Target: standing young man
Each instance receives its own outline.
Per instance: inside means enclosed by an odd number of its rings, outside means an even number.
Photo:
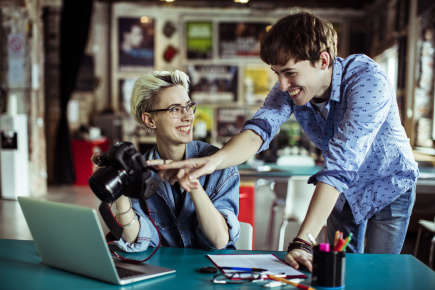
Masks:
[[[337,36],[331,24],[309,13],[298,13],[280,19],[271,29],[261,43],[261,57],[277,75],[278,81],[268,95],[262,108],[246,123],[242,132],[234,137],[220,150],[211,156],[174,163],[168,166],[156,166],[160,169],[180,169],[175,177],[170,170],[162,171],[163,176],[174,182],[178,180],[187,191],[194,187],[193,181],[199,176],[209,174],[215,170],[242,163],[258,152],[267,149],[282,124],[293,114],[306,134],[321,151],[325,162],[322,170],[310,178],[309,182],[317,184],[306,216],[295,239],[289,245],[286,261],[297,269],[303,263],[311,272],[312,266],[311,244],[307,235],[317,236],[323,225],[327,222],[329,240],[333,242],[336,229],[342,231],[345,236],[353,232],[353,237],[347,249],[352,252],[383,253],[400,253],[403,244],[415,198],[415,187],[418,171],[409,141],[401,122],[394,89],[389,83],[386,76],[372,59],[364,55],[352,55],[344,59],[336,56],[337,48]]]

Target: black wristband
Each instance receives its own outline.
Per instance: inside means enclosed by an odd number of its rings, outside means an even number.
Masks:
[[[314,253],[313,252],[312,247],[300,242],[291,242],[288,247],[287,252],[289,252],[294,249],[300,249],[305,251],[310,254]]]
[[[299,242],[304,244],[310,247],[314,246],[309,242],[301,238],[300,238],[297,237],[293,239],[293,242]]]

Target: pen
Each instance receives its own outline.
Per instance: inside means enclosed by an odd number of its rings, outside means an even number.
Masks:
[[[279,277],[272,275],[268,275],[269,278],[273,280],[282,282],[293,286],[300,289],[311,290],[315,290],[315,288],[301,284],[295,282]]]
[[[257,268],[240,267],[221,267],[221,269],[226,270],[236,270],[240,271],[255,272],[262,272],[267,271],[267,269]]]
[[[341,251],[345,251],[346,248],[350,241],[352,237],[352,233],[348,234],[350,235],[345,239],[345,242],[341,250]]]
[[[337,243],[333,250],[333,251],[337,252],[341,250],[345,243],[345,239],[344,241],[342,238],[340,238]]]

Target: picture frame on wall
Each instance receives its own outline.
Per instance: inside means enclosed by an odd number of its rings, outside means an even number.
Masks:
[[[117,35],[118,49],[118,66],[120,71],[136,70],[145,67],[153,67],[155,62],[154,60],[155,50],[155,42],[154,38],[155,34],[155,22],[153,18],[145,16],[140,17],[119,17],[117,20],[117,25],[118,31]]]
[[[187,21],[185,25],[186,25],[186,58],[190,60],[196,60],[194,59],[202,60],[211,59],[213,54],[213,23],[210,21]]]
[[[201,104],[215,104],[232,102],[236,102],[238,98],[237,94],[238,88],[238,67],[233,65],[190,65],[186,68],[191,81],[190,94],[193,100]]]
[[[119,90],[118,95],[118,107],[120,112],[130,114],[130,103],[131,95],[133,90],[134,84],[137,78],[120,78],[122,79],[118,79],[118,86]]]
[[[260,46],[260,43],[271,23],[262,21],[264,22],[220,22],[218,25],[219,49],[219,58],[259,57]]]

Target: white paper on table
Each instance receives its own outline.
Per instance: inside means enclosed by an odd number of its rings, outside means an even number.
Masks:
[[[210,260],[219,268],[226,267],[258,268],[266,269],[267,271],[261,273],[263,274],[272,274],[281,276],[285,276],[289,278],[306,278],[306,275],[290,266],[279,259],[279,258],[272,254],[222,254],[218,255],[207,255]],[[225,272],[235,272],[232,270],[222,270]]]

